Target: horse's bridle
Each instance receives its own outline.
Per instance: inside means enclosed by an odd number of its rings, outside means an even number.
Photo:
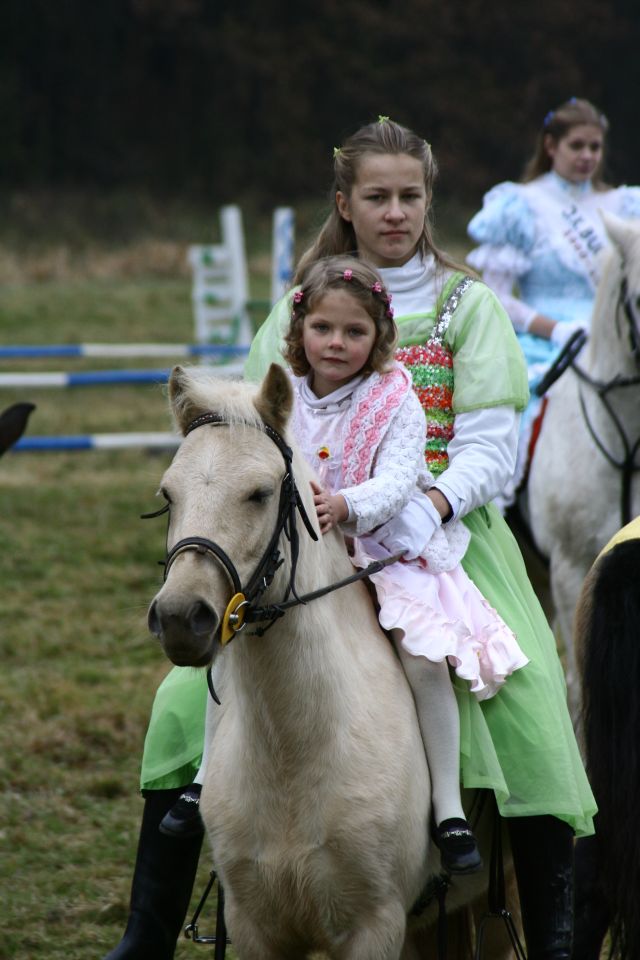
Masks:
[[[578,390],[581,411],[590,436],[607,461],[622,473],[621,498],[620,503],[621,527],[631,520],[631,499],[633,475],[640,470],[640,463],[635,462],[640,445],[640,436],[632,443],[627,436],[624,426],[613,408],[609,395],[615,390],[638,386],[640,382],[640,374],[633,377],[616,376],[608,381],[599,381],[592,377],[577,364],[577,356],[587,339],[586,334],[579,330],[574,333],[536,389],[537,395],[542,396],[567,368],[571,368],[579,379]],[[588,414],[582,384],[594,392],[601,402],[622,444],[624,456],[617,458],[610,452],[597,434]],[[623,335],[620,323],[620,314],[623,313],[627,321],[631,355],[637,366],[640,365],[640,336],[631,305],[626,278],[622,278],[616,309],[616,327],[619,337]]]
[[[400,558],[399,554],[375,562],[351,576],[301,596],[297,593],[295,580],[299,550],[299,538],[296,523],[296,511],[300,514],[305,527],[312,539],[317,541],[318,537],[308,517],[294,479],[292,465],[292,451],[278,432],[266,423],[252,425],[266,434],[277,446],[285,461],[285,471],[281,484],[277,520],[271,537],[248,583],[244,589],[234,563],[224,549],[214,541],[204,537],[194,536],[181,539],[169,550],[163,563],[165,581],[176,558],[187,550],[211,554],[223,567],[234,590],[223,617],[220,633],[220,643],[225,645],[250,622],[268,624],[257,629],[255,635],[261,636],[290,608],[310,601],[377,572]],[[291,563],[288,583],[282,601],[266,606],[258,606],[260,598],[272,582],[276,572],[283,563],[279,546],[280,537],[284,533],[290,543]],[[229,422],[216,413],[207,412],[194,419],[184,431],[185,436],[203,425],[230,426]],[[143,515],[143,519],[156,517],[169,511],[169,503],[158,511]]]

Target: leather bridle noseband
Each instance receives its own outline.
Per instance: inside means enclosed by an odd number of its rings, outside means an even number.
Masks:
[[[351,576],[301,596],[297,593],[295,581],[299,551],[299,538],[296,522],[296,512],[300,515],[306,529],[313,540],[317,541],[318,537],[308,517],[294,479],[292,465],[292,450],[277,431],[267,424],[250,424],[265,433],[277,446],[285,461],[285,472],[282,480],[277,519],[272,535],[247,585],[243,588],[237,569],[226,551],[214,541],[204,537],[194,536],[181,539],[169,550],[163,563],[165,581],[176,558],[187,551],[209,554],[222,565],[235,591],[227,606],[220,629],[220,642],[225,645],[249,623],[267,623],[254,630],[253,635],[262,636],[288,609],[318,598],[379,571],[400,558],[401,553],[375,562]],[[291,564],[288,582],[283,598],[279,602],[264,606],[258,606],[260,599],[272,582],[276,572],[284,562],[280,552],[279,541],[283,532],[290,544]],[[230,422],[214,412],[207,412],[194,419],[184,431],[185,436],[203,425],[230,426]],[[143,519],[155,517],[169,511],[169,503],[160,510],[143,515]]]
[[[624,427],[611,402],[610,395],[612,391],[640,385],[640,374],[632,377],[615,376],[609,381],[599,381],[592,377],[577,364],[577,356],[588,338],[583,330],[579,330],[574,333],[536,389],[537,395],[542,396],[567,368],[572,368],[578,379],[578,393],[581,411],[588,431],[596,446],[608,462],[622,474],[620,505],[621,527],[631,521],[632,483],[634,474],[640,471],[640,463],[635,461],[640,445],[640,435],[633,443],[628,437]],[[622,445],[623,453],[622,458],[616,458],[597,434],[588,414],[583,386],[595,393],[605,410]],[[636,365],[640,365],[640,337],[631,306],[626,277],[622,278],[616,311],[616,328],[620,338],[623,334],[620,323],[620,314],[624,313],[628,326],[630,351]]]

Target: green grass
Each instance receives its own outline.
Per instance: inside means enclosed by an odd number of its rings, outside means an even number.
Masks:
[[[154,691],[170,666],[146,629],[146,608],[159,583],[164,546],[164,521],[140,521],[139,514],[155,507],[155,492],[170,455],[140,451],[8,454],[0,461],[0,806],[0,959],[84,960],[101,957],[118,942],[124,929],[142,805],[138,790],[140,756]],[[30,343],[161,341],[181,343],[193,340],[189,277],[182,265],[182,247],[158,264],[158,245],[132,236],[122,248],[96,235],[79,245],[68,222],[61,238],[34,249],[18,229],[0,235],[0,327],[5,344]],[[65,390],[0,390],[0,409],[21,398],[38,404],[29,424],[30,435],[171,429],[163,386],[146,386]],[[0,371],[81,369],[116,366],[118,361],[3,361]],[[257,249],[251,277],[256,296],[264,296],[268,286],[268,251]],[[211,955],[211,950],[181,941],[177,958]],[[204,888],[210,864],[203,854],[194,897]],[[213,906],[201,923],[202,933],[213,926]],[[194,242],[207,240],[202,220]]]

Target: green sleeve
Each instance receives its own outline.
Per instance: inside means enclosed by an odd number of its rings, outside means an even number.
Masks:
[[[513,405],[519,412],[526,407],[529,395],[526,362],[509,317],[495,294],[484,283],[476,282],[463,296],[453,316],[446,335],[446,340],[454,354],[454,383],[453,410],[457,413],[498,405]]]
[[[285,365],[280,351],[284,334],[289,323],[291,312],[291,302],[296,288],[290,291],[277,302],[253,339],[244,370],[244,378],[249,381],[260,382],[266,374],[272,362]]]

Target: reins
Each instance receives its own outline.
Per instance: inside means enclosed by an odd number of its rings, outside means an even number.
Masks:
[[[599,398],[615,429],[623,447],[623,456],[618,459],[607,449],[595,430],[587,412],[584,392],[578,387],[580,406],[587,429],[592,439],[607,461],[622,474],[620,506],[621,526],[625,525],[632,519],[631,510],[632,476],[640,470],[640,463],[636,463],[636,455],[640,445],[640,435],[632,445],[626,432],[607,395],[614,389],[640,385],[640,376],[629,378],[616,378],[606,383],[593,379],[575,363],[572,367],[578,378],[592,390]]]
[[[620,504],[621,527],[625,525],[632,519],[631,505],[632,501],[632,482],[634,474],[640,471],[640,463],[635,462],[640,445],[640,436],[632,443],[628,437],[623,424],[613,407],[609,395],[615,390],[640,386],[640,375],[629,377],[616,376],[608,381],[598,381],[577,364],[577,357],[587,339],[585,332],[579,329],[571,337],[536,389],[537,396],[543,396],[552,384],[568,369],[572,369],[578,378],[578,395],[582,415],[589,434],[598,449],[609,463],[622,474]],[[617,459],[597,434],[587,410],[585,396],[582,385],[589,388],[599,399],[622,445],[623,456]],[[623,276],[616,311],[616,329],[621,337],[619,317],[622,310],[628,322],[630,351],[637,365],[640,361],[640,342],[628,294],[626,280]]]

